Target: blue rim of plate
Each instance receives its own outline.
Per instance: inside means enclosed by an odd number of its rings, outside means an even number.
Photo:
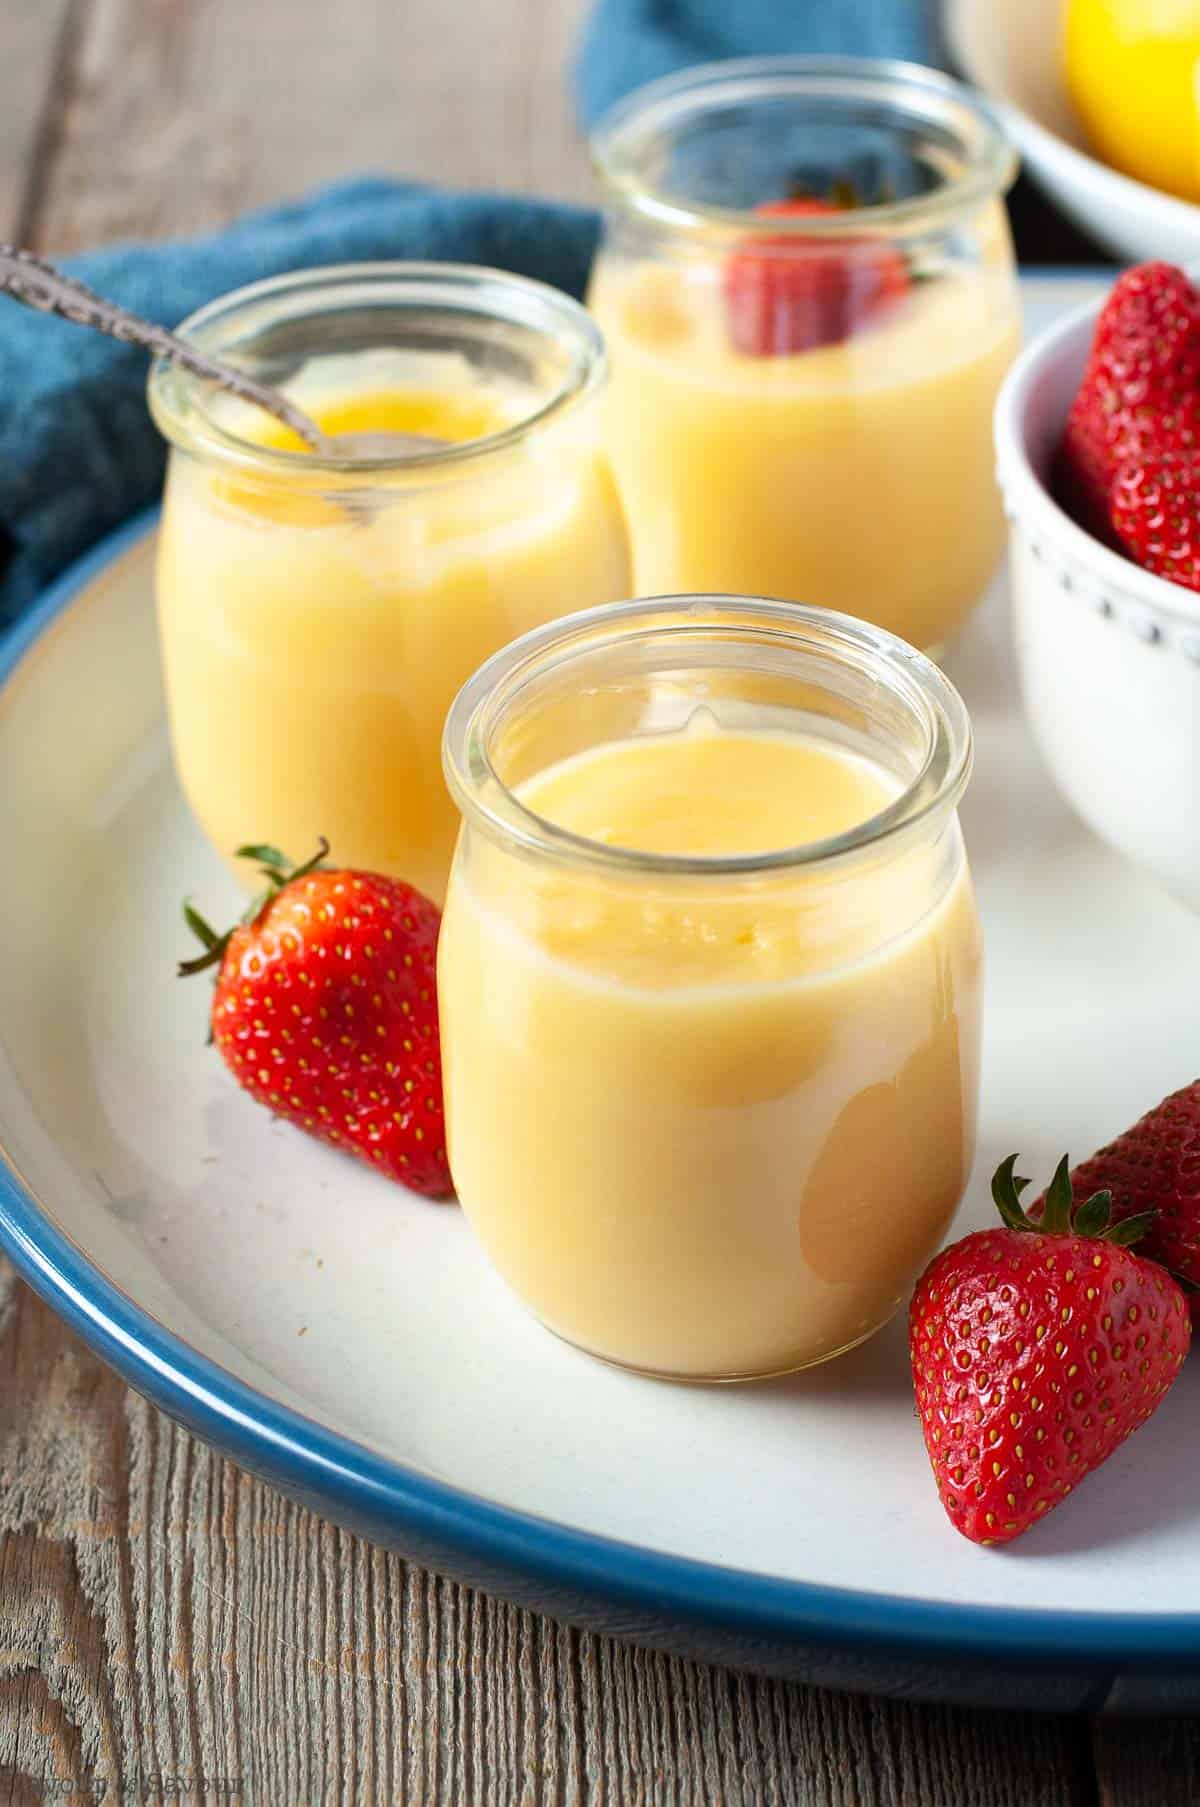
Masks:
[[[581,1595],[673,1625],[687,1624],[809,1649],[852,1649],[897,1655],[1080,1663],[1090,1670],[1131,1663],[1146,1668],[1200,1664],[1200,1614],[1165,1615],[1063,1612],[936,1602],[771,1577],[659,1552],[572,1528],[497,1504],[384,1458],[260,1393],[174,1335],[105,1277],[48,1217],[0,1158],[0,1244],[19,1272],[70,1326],[133,1385],[249,1468],[267,1469],[281,1485],[329,1507],[332,1513],[432,1543],[482,1570],[522,1574],[552,1593]],[[156,508],[120,526],[65,573],[0,641],[0,696],[28,651],[88,586],[157,524]]]

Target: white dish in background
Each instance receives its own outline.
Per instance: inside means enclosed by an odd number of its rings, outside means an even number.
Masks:
[[[0,1145],[0,1241],[65,1316],[143,1390],[239,1460],[334,1517],[430,1563],[578,1620],[668,1647],[843,1685],[1009,1706],[1200,1705],[1200,1471],[1191,1429],[1200,1401],[1200,1361],[1190,1366],[1154,1420],[1063,1508],[1004,1552],[970,1546],[944,1520],[914,1416],[901,1320],[851,1356],[783,1382],[734,1388],[675,1387],[617,1372],[571,1350],[534,1324],[491,1272],[456,1208],[423,1202],[273,1120],[240,1093],[205,1041],[206,985],[174,981],[184,891],[218,917],[240,901],[185,811],[167,761],[152,608],[150,539],[129,530],[48,600],[0,692],[0,806],[6,837],[5,930],[0,942]],[[974,715],[978,767],[963,813],[990,949],[979,1164],[957,1230],[991,1221],[986,1178],[1018,1146],[1029,1172],[1046,1175],[1064,1146],[1081,1156],[1191,1074],[1196,1043],[1194,987],[1180,980],[1200,966],[1200,923],[1091,836],[1049,785],[1017,706],[1001,587],[948,661]],[[1034,318],[1062,305],[1054,283],[1029,288]]]
[[[1200,207],[1119,173],[1090,153],[1085,133],[1074,112],[1061,70],[1062,22],[1065,0],[945,0],[943,23],[947,43],[962,73],[992,101],[1031,175],[1066,215],[1125,262],[1162,259],[1178,264],[1200,257]]]
[[[998,472],[1010,525],[1010,567],[1017,660],[1024,703],[1034,738],[1064,796],[1099,836],[1155,874],[1185,903],[1200,912],[1200,596],[1142,569],[1095,540],[1058,507],[1045,482],[1091,343],[1098,304],[1093,301],[1037,336],[1011,371],[998,399],[995,422]]]

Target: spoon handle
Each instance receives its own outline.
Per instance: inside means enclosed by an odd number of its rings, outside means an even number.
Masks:
[[[0,292],[29,307],[99,331],[119,341],[132,344],[177,363],[189,372],[266,411],[301,437],[313,450],[325,449],[326,441],[313,422],[276,390],[261,385],[234,366],[214,359],[163,327],[142,320],[25,250],[0,242]]]

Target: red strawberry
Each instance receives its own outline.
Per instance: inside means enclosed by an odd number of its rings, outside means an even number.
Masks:
[[[753,239],[729,258],[723,278],[728,333],[736,350],[750,356],[786,355],[847,340],[910,287],[905,258],[890,246],[860,235],[808,241],[796,235],[779,234]],[[779,217],[836,213],[838,209],[828,202],[804,198],[762,204],[755,212]]]
[[[324,869],[325,842],[314,859],[296,870],[272,847],[242,847],[237,856],[258,860],[269,887],[236,929],[219,938],[187,904],[184,915],[206,951],[179,966],[181,976],[218,967],[211,1013],[212,1038],[239,1083],[258,1101],[307,1132],[356,1155],[381,1173],[431,1197],[452,1191],[445,1147],[435,969],[440,913],[424,896],[400,881],[373,873]]]
[[[1111,1193],[1113,1219],[1118,1222],[1153,1211],[1154,1215],[1139,1245],[1139,1253],[1162,1264],[1182,1281],[1200,1289],[1200,1081],[1195,1081],[1171,1095],[1113,1141],[1075,1169],[1071,1176],[1074,1196],[1085,1197],[1101,1188]],[[1188,1293],[1194,1323],[1200,1323],[1200,1292]],[[1038,1215],[1042,1201],[1031,1207],[1031,1216]]]
[[[1109,538],[1108,496],[1121,461],[1170,444],[1182,448],[1195,444],[1200,427],[1200,296],[1181,269],[1153,262],[1133,268],[1119,277],[1099,318],[1084,375],[1069,412],[1059,457],[1058,484],[1064,500],[1094,532]]]
[[[1148,449],[1139,456],[1127,457],[1118,467],[1110,492],[1109,512],[1112,528],[1122,549],[1144,569],[1193,591],[1200,591],[1200,454],[1194,450]]]
[[[974,1543],[1005,1542],[1017,1537],[1058,1504],[1152,1413],[1176,1378],[1190,1343],[1190,1325],[1183,1292],[1165,1270],[1128,1247],[1147,1226],[1143,1217],[1110,1224],[1110,1199],[1100,1192],[1074,1210],[1065,1158],[1046,1193],[1043,1221],[1035,1225],[1020,1207],[1019,1195],[1027,1181],[1014,1179],[1014,1156],[997,1170],[992,1189],[1004,1226],[975,1232],[936,1256],[918,1282],[910,1309],[909,1336],[917,1409],[942,1503],[954,1526]]]

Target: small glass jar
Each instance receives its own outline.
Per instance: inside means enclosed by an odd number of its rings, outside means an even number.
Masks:
[[[707,596],[656,599],[592,610],[527,636],[489,661],[458,696],[446,724],[444,767],[463,819],[440,938],[439,993],[449,1155],[462,1206],[499,1271],[546,1326],[597,1357],[664,1377],[730,1381],[820,1362],[866,1338],[892,1314],[949,1226],[973,1161],[979,1059],[981,940],[956,812],[970,767],[970,726],[960,698],[934,664],[885,632],[831,612],[760,600]],[[781,801],[791,809],[796,758],[833,789],[873,798],[835,835],[746,853],[672,853],[671,822],[732,819],[738,845],[752,843]],[[584,794],[599,832],[583,833],[571,804]],[[815,783],[802,805],[819,822],[830,801]],[[623,845],[631,804],[640,824],[637,846]],[[682,763],[659,789],[662,755]]]
[[[588,299],[608,342],[613,377],[606,409],[608,442],[630,522],[637,593],[716,590],[768,594],[862,614],[924,649],[940,646],[961,624],[985,588],[1000,553],[1003,521],[993,476],[990,420],[997,389],[1019,343],[1019,296],[1003,198],[1015,160],[985,104],[951,79],[913,64],[801,56],[711,64],[647,86],[616,107],[591,142],[605,201],[606,228]]]
[[[315,269],[266,281],[219,299],[184,323],[183,334],[285,390],[329,432],[403,431],[446,439],[445,448],[397,460],[316,457],[258,410],[219,393],[172,365],[156,364],[150,379],[150,406],[171,447],[158,556],[158,607],[170,724],[177,770],[192,808],[220,853],[267,840],[300,859],[325,835],[338,862],[398,875],[441,901],[458,821],[439,769],[442,723],[457,689],[484,658],[518,634],[575,606],[629,593],[629,559],[624,520],[600,441],[599,404],[607,370],[601,337],[586,311],[557,290],[512,275],[466,267],[395,263]]]

